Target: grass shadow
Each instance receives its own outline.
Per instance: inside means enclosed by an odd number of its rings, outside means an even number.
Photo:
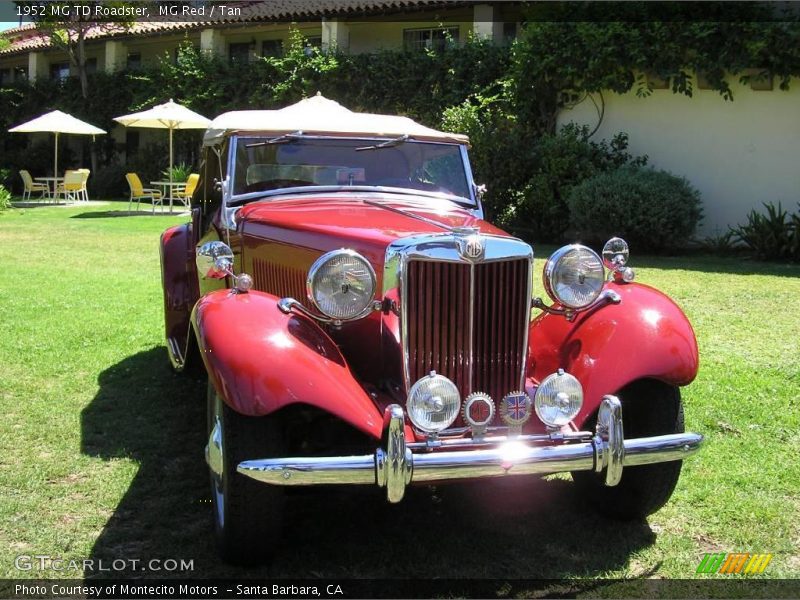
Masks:
[[[155,213],[143,211],[113,210],[107,211],[95,211],[76,214],[69,218],[78,219],[113,218],[126,217],[146,216],[149,217],[172,217],[179,216],[183,213],[176,212],[172,213],[166,212],[157,212]]]
[[[193,572],[113,573],[152,577],[234,577],[442,578],[465,579],[494,578],[530,579],[596,576],[625,566],[631,554],[655,543],[655,535],[646,522],[620,523],[601,519],[574,495],[571,481],[516,478],[446,486],[409,488],[405,499],[399,505],[389,505],[382,489],[334,487],[291,490],[286,517],[287,529],[276,558],[270,565],[248,570],[222,564],[213,547],[207,472],[203,458],[205,420],[204,381],[193,380],[169,370],[165,348],[155,348],[129,357],[99,374],[99,392],[81,414],[83,453],[108,460],[125,457],[137,461],[140,469],[94,544],[90,558],[109,563],[116,558],[170,558],[194,560]]]

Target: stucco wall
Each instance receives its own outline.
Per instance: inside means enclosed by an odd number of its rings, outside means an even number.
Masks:
[[[736,82],[732,85],[734,101],[725,101],[716,91],[695,89],[692,99],[667,90],[655,90],[648,98],[638,98],[633,92],[623,95],[605,91],[605,116],[594,139],[608,139],[619,131],[627,132],[630,139],[630,151],[635,154],[647,154],[653,166],[686,177],[703,195],[705,218],[699,231],[700,236],[722,233],[731,225],[743,222],[751,208],[763,209],[761,203],[781,201],[784,207],[795,209],[800,198],[800,80],[793,79],[789,91],[778,90],[777,83],[772,91],[755,91]],[[597,109],[588,99],[572,109],[564,110],[559,116],[559,126],[571,121],[595,126],[598,121]]]

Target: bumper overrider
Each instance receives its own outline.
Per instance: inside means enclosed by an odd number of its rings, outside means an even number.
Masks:
[[[435,446],[425,443],[406,444],[404,433],[405,411],[397,404],[385,408],[382,445],[373,454],[358,456],[278,458],[249,460],[238,463],[238,473],[271,485],[372,484],[387,488],[387,499],[394,504],[402,500],[407,484],[536,474],[540,475],[571,471],[594,471],[603,475],[605,484],[611,487],[619,483],[625,467],[681,460],[695,453],[703,442],[702,434],[684,433],[624,440],[621,403],[617,397],[608,395],[601,401],[595,433],[553,434],[487,437],[482,440],[446,440]],[[467,446],[466,450],[450,449]]]

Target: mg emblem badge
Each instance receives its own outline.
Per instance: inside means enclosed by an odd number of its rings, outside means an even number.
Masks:
[[[479,258],[483,255],[484,249],[483,241],[478,234],[467,239],[465,245],[465,253],[466,257],[473,259]]]
[[[485,251],[485,240],[480,234],[476,233],[465,236],[458,240],[458,249],[462,257],[470,261],[479,261],[483,259]]]

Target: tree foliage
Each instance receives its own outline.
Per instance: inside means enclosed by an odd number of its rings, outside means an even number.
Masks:
[[[776,13],[779,8],[775,4],[755,3],[630,3],[537,3],[529,16],[529,21],[514,49],[512,65],[513,97],[520,118],[539,131],[553,132],[558,111],[584,94],[609,90],[620,94],[634,90],[640,97],[652,93],[652,82],[646,75],[654,75],[665,81],[674,93],[693,96],[693,74],[700,74],[725,100],[734,100],[729,78],[736,78],[746,84],[751,78],[776,77],[781,90],[788,89],[792,77],[800,76],[800,25],[796,12]]]

